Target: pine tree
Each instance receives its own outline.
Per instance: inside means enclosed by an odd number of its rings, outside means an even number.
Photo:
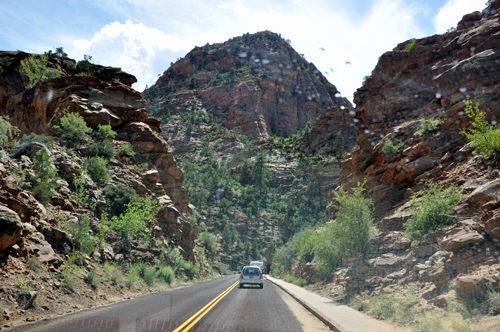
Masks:
[[[261,150],[257,156],[255,162],[253,166],[253,171],[252,173],[254,182],[254,186],[258,189],[261,194],[267,190],[267,185],[270,179],[270,173],[268,163],[267,155],[265,151]]]
[[[29,82],[25,88],[29,89],[33,87],[43,80],[60,76],[60,72],[52,70],[47,70],[47,66],[49,60],[47,55],[36,56],[32,54],[26,59],[21,61],[22,72],[29,78]]]
[[[240,183],[243,184],[243,185],[248,183],[250,175],[250,168],[249,164],[248,159],[245,159],[241,167],[240,172]]]
[[[47,152],[46,148],[42,148],[37,154],[34,158],[33,162],[35,175],[30,178],[34,183],[34,190],[33,192],[36,198],[43,203],[50,202],[52,194],[53,189],[57,189],[60,185],[56,182],[60,179],[57,176],[57,170],[53,166],[51,162],[50,157]]]

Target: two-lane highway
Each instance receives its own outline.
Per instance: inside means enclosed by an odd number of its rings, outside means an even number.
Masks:
[[[11,331],[21,332],[80,332],[87,331],[126,332],[174,331],[179,332],[196,331],[261,331],[303,331],[300,323],[282,299],[275,286],[268,282],[264,281],[264,289],[246,287],[240,290],[237,286],[238,276],[226,276],[221,278],[192,285],[173,289],[143,296],[134,299],[103,307],[91,309],[52,319],[44,320],[31,324],[13,328]]]

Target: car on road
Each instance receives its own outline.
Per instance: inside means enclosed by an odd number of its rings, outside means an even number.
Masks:
[[[263,286],[263,277],[262,270],[257,266],[244,266],[240,274],[239,283],[239,288],[243,288],[245,284],[246,285],[256,285],[260,287],[262,290]]]
[[[249,265],[250,266],[258,266],[261,270],[263,274],[264,272],[264,263],[260,261],[251,261]]]

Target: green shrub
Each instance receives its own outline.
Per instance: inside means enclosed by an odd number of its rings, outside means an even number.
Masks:
[[[143,164],[138,164],[134,165],[134,168],[138,171],[142,173],[143,172],[147,171],[149,167],[147,163],[141,163]]]
[[[108,160],[116,156],[117,152],[116,153],[115,147],[112,141],[108,139],[104,139],[90,145],[89,150],[89,154],[92,156],[100,156]]]
[[[30,177],[34,184],[34,188],[33,193],[38,200],[43,203],[47,203],[51,201],[53,190],[59,188],[59,184],[56,182],[60,179],[57,176],[57,170],[53,166],[50,158],[45,148],[42,148],[37,154],[34,158],[33,162],[35,175]]]
[[[146,284],[151,287],[152,286],[153,286],[156,276],[156,269],[154,266],[150,266],[145,268],[143,274],[143,278]]]
[[[130,264],[130,269],[126,278],[126,285],[129,289],[136,285],[141,277],[141,272],[143,269],[143,265],[137,264]]]
[[[70,221],[65,224],[65,227],[72,236],[73,238],[73,243],[76,249],[87,255],[92,253],[95,247],[96,242],[92,235],[90,235],[91,230],[90,227],[90,223],[87,215],[83,215],[82,219],[75,222],[74,221]]]
[[[97,290],[98,287],[101,282],[101,276],[98,275],[96,271],[97,271],[97,267],[96,266],[92,268],[91,268],[87,274],[84,279],[84,281],[88,284],[95,290]]]
[[[199,269],[198,265],[195,264],[190,261],[184,261],[183,263],[183,267],[185,271],[189,276],[191,279],[198,274]]]
[[[154,225],[154,221],[159,210],[158,202],[155,199],[149,198],[138,198],[131,201],[126,205],[126,211],[119,216],[114,216],[109,220],[104,213],[101,219],[101,221],[104,225],[116,231],[126,238],[129,238],[134,235],[140,238],[149,238],[151,230]]]
[[[489,311],[490,315],[496,315],[500,314],[500,292],[496,292],[490,291],[488,295],[488,303]]]
[[[13,175],[15,176],[17,180],[20,187],[23,187],[27,175],[25,171],[22,166],[23,165],[19,165],[14,171]]]
[[[115,286],[121,285],[124,281],[124,277],[123,272],[120,266],[119,266],[115,263],[111,263],[107,261],[103,263],[103,269],[106,276],[111,279],[112,284]]]
[[[54,133],[62,139],[67,141],[72,146],[78,143],[84,142],[85,140],[89,138],[89,133],[91,133],[92,129],[88,127],[84,119],[81,115],[77,113],[73,113],[69,112],[69,106],[61,112],[56,112],[56,118],[52,127]]]
[[[198,235],[198,239],[203,245],[206,248],[210,251],[212,255],[215,255],[217,251],[216,239],[214,235],[205,230]]]
[[[74,178],[73,182],[75,187],[75,191],[73,192],[73,196],[76,201],[80,206],[83,204],[88,202],[89,195],[85,195],[85,187],[87,183],[87,170],[84,168],[82,168],[80,174],[74,177]]]
[[[113,139],[116,137],[117,133],[112,129],[111,125],[100,125],[99,123],[96,135],[96,138],[99,140]]]
[[[468,95],[465,101],[464,99],[465,106],[466,104],[465,112],[472,120],[471,124],[474,129],[467,130],[463,129],[459,132],[471,141],[471,146],[475,148],[474,152],[484,155],[493,156],[497,159],[500,152],[500,127],[488,124],[486,117],[486,113],[479,110],[479,102],[473,103]]]
[[[28,267],[29,268],[35,272],[39,272],[40,268],[41,270],[42,265],[41,261],[38,256],[28,255],[26,258],[26,264]]]
[[[403,146],[405,146],[404,145],[403,141],[396,145],[393,143],[391,139],[386,139],[382,150],[386,156],[387,160],[390,160],[398,154]]]
[[[86,168],[91,176],[95,181],[105,183],[109,182],[111,178],[107,166],[108,162],[106,159],[99,157],[94,157],[90,158],[85,158],[83,163],[85,168]]]
[[[0,116],[0,149],[5,150],[9,150],[13,147],[15,143],[11,140],[13,140],[15,136],[19,134],[19,129],[15,126],[11,125],[9,121],[9,117],[7,116]]]
[[[74,75],[77,76],[91,76],[100,71],[97,65],[93,64],[92,57],[91,55],[84,54],[84,60],[78,61],[76,68],[79,73],[80,74]]]
[[[0,160],[5,160],[3,159],[9,158],[9,154],[4,150],[0,150]]]
[[[419,299],[411,289],[405,289],[402,293],[391,295],[384,294],[368,296],[369,295],[357,296],[350,299],[349,300],[350,305],[356,308],[362,308],[362,310],[370,315],[380,319],[389,319],[400,324],[407,324],[411,322],[414,322],[416,317],[420,316],[423,311],[419,304]]]
[[[81,272],[81,270],[74,262],[77,257],[73,254],[70,254],[68,259],[63,269],[60,274],[60,276],[62,280],[63,285],[68,289],[74,292],[74,287],[80,276]]]
[[[470,61],[465,64],[464,64],[462,68],[463,72],[472,72],[479,73],[481,69],[481,66],[477,60],[472,60],[474,61]]]
[[[103,192],[106,198],[110,203],[110,205],[116,215],[120,215],[125,212],[127,208],[127,204],[134,200],[140,198],[137,194],[133,189],[128,187],[120,184],[116,186],[108,186],[104,188]]]
[[[437,118],[428,118],[422,117],[420,120],[420,127],[417,133],[418,133],[419,136],[422,136],[429,132],[436,130],[443,122],[441,119]]]
[[[173,281],[175,277],[175,273],[173,269],[169,266],[162,266],[158,269],[156,277],[163,282],[170,285]]]
[[[133,151],[131,144],[128,142],[124,142],[122,143],[121,144],[121,152],[126,156],[131,158],[135,156],[136,155],[135,151]]]
[[[60,76],[59,72],[55,70],[47,70],[48,60],[49,60],[47,55],[42,55],[38,56],[31,54],[28,58],[21,61],[21,65],[22,71],[28,78],[29,82],[26,86],[27,90],[33,87],[43,80]]]
[[[334,191],[334,195],[333,199],[338,205],[332,206],[337,210],[336,215],[336,221],[330,225],[332,233],[335,240],[337,255],[340,258],[349,256],[356,252],[363,253],[368,246],[370,238],[370,231],[373,221],[371,214],[373,206],[373,201],[369,198],[363,196],[364,189],[363,187],[364,183],[358,183],[357,187],[354,187],[351,194],[345,191],[341,187],[338,191]]]
[[[413,39],[407,44],[406,49],[411,52],[415,50],[416,46],[416,39]]]
[[[404,224],[405,232],[411,240],[419,240],[424,235],[435,230],[440,227],[450,224],[452,220],[451,211],[454,206],[462,197],[453,183],[446,186],[433,183],[428,183],[428,189],[412,194],[411,203],[412,215],[408,221]]]
[[[184,268],[185,264],[185,261],[179,250],[176,248],[169,253],[169,256],[171,260],[174,264],[174,271],[177,272],[180,268]]]

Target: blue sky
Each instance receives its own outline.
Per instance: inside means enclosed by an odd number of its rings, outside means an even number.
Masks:
[[[342,93],[351,100],[354,92],[361,84],[363,77],[371,73],[380,55],[406,40],[445,32],[449,28],[454,27],[464,14],[485,8],[485,0],[297,0],[283,1],[261,0],[60,0],[5,0],[0,2],[0,50],[21,50],[38,54],[62,45],[71,58],[82,60],[84,54],[92,55],[94,63],[119,67],[139,78],[133,87],[140,91],[155,82],[159,74],[168,68],[170,63],[183,56],[195,46],[225,41],[230,38],[248,32],[270,30],[290,39],[297,52],[303,53],[308,61],[313,62]]]

